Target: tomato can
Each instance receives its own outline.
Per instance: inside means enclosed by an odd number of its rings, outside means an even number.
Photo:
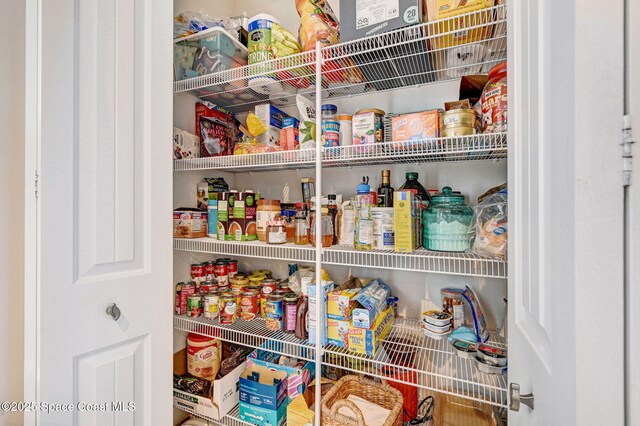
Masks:
[[[220,298],[218,292],[213,292],[205,295],[203,299],[203,316],[208,319],[213,319],[218,317],[219,307],[219,300]]]
[[[206,281],[206,261],[205,263],[193,264],[191,266],[191,280],[197,283]]]
[[[195,290],[196,288],[195,283],[191,282],[182,282],[182,283],[177,284],[181,286],[180,290],[179,301],[179,306],[176,306],[176,313],[180,315],[186,315],[188,308],[188,298],[195,294]],[[178,303],[175,304],[178,305]]]
[[[229,268],[229,275],[231,278],[235,276],[238,272],[238,261],[236,260],[231,260],[228,262]]]
[[[265,308],[266,319],[265,324],[268,329],[276,331],[282,330],[283,326],[283,297],[278,295],[271,295],[267,300]]]
[[[237,314],[237,306],[236,299],[235,295],[224,295],[220,297],[219,308],[219,322],[222,324],[234,324],[236,320]]]
[[[227,263],[219,261],[215,262],[215,275],[219,286],[224,286],[229,284],[229,268]]]
[[[241,295],[241,300],[239,306],[240,313],[239,314],[240,318],[246,321],[252,320],[257,317],[260,311],[259,302],[260,298],[258,292],[252,292],[246,291]]]
[[[211,281],[215,280],[215,262],[211,261],[207,261],[205,267],[206,281]]]
[[[200,317],[202,310],[202,299],[200,295],[192,295],[188,297],[187,314],[188,317]]]
[[[201,295],[204,295],[213,291],[217,290],[218,287],[216,283],[211,281],[204,281],[200,286],[199,291]]]

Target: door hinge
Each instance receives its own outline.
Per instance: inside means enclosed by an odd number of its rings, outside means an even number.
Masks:
[[[629,186],[631,182],[632,164],[632,145],[634,142],[632,139],[631,115],[623,115],[622,139],[621,146],[622,144],[623,176],[623,186]]]
[[[39,176],[37,171],[35,171],[34,186],[34,190],[35,198],[38,199],[39,193]]]

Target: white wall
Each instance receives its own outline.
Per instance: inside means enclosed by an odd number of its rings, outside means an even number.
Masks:
[[[0,203],[3,207],[0,211],[0,295],[0,369],[2,378],[0,380],[0,401],[23,401],[23,251],[24,161],[24,31],[25,22],[24,2],[20,0],[4,1],[0,15],[0,55],[4,64],[0,69],[0,144],[2,151],[0,158]],[[0,425],[16,425],[22,423],[22,415],[18,413],[4,413],[0,410]]]

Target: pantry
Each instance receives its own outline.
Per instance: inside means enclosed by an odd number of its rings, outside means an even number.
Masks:
[[[51,345],[35,351],[46,366],[45,382],[72,380],[70,398],[100,400],[96,381],[111,383],[110,393],[139,400],[146,410],[122,414],[147,424],[198,424],[382,424],[464,424],[572,424],[584,415],[604,419],[589,406],[602,407],[576,390],[597,383],[614,395],[623,378],[618,357],[606,378],[586,368],[596,355],[583,349],[587,337],[605,338],[618,349],[623,332],[584,322],[584,310],[597,304],[613,313],[621,302],[620,229],[615,219],[599,217],[579,221],[579,210],[591,204],[591,190],[617,215],[621,197],[605,190],[619,183],[609,172],[619,160],[611,151],[593,148],[594,133],[605,139],[617,129],[615,99],[605,99],[598,124],[585,119],[593,93],[564,84],[575,76],[571,68],[592,59],[555,19],[566,18],[576,32],[584,23],[568,6],[549,17],[546,2],[472,1],[435,9],[440,0],[363,2],[298,0],[275,2],[174,0],[173,62],[151,55],[157,39],[168,41],[167,11],[149,2],[127,10],[97,6],[79,10],[80,26],[64,40],[84,52],[103,41],[117,40],[99,56],[78,56],[70,69],[80,78],[71,107],[74,113],[63,129],[46,122],[53,135],[78,134],[67,148],[74,158],[45,163],[46,169],[62,173],[72,193],[54,192],[65,209],[54,213],[52,191],[40,202],[49,206],[44,244],[51,251],[54,241],[72,240],[61,247],[74,259],[70,272],[47,262],[47,277],[74,283],[66,292],[44,295],[49,302],[91,292],[91,302],[72,313],[77,335],[84,335],[82,315],[100,307],[99,329],[110,331],[86,340],[80,350]],[[611,258],[605,272],[593,261],[604,253],[590,248],[584,232],[597,224],[613,230],[598,242]],[[107,97],[105,114],[86,117],[81,106],[93,105],[93,86]],[[174,68],[173,98],[165,99],[166,75],[155,72],[155,65]],[[399,4],[385,17],[356,3]],[[73,364],[51,374],[54,355],[73,358]],[[620,52],[602,50],[612,67],[622,67]],[[77,413],[77,423],[98,421],[100,414]],[[598,390],[618,419],[621,405]],[[172,165],[165,133],[173,121]],[[598,47],[620,35],[614,30],[597,39]],[[154,24],[150,34],[142,33],[144,12]],[[121,47],[127,35],[138,40],[128,52]],[[96,30],[90,23],[96,15],[108,17]],[[619,95],[623,85],[612,77],[611,90]],[[592,151],[580,152],[580,141],[589,141]],[[593,88],[585,76],[575,79]],[[130,106],[137,114],[121,114]],[[593,180],[593,166],[602,174]],[[589,294],[578,291],[587,282]]]

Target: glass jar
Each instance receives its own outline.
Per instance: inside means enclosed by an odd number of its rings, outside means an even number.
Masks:
[[[276,220],[267,222],[266,235],[266,242],[269,244],[286,244],[286,228],[285,230],[286,222],[283,220],[280,219]]]
[[[294,242],[295,234],[295,221],[293,215],[291,215],[289,211],[286,218],[285,230],[286,228],[286,239],[287,243],[292,243]]]
[[[276,219],[281,213],[281,205],[280,200],[259,199],[257,203],[256,216],[256,231],[259,241],[266,242],[266,233],[267,223]]]
[[[333,230],[332,217],[328,214],[328,210],[325,206],[321,210],[321,231],[322,239],[321,241],[322,247],[331,247],[333,240]],[[315,211],[312,211],[310,217],[310,222],[309,239],[312,246],[316,247],[316,237],[315,216]]]
[[[305,245],[309,244],[308,225],[306,217],[300,211],[295,218],[295,228],[294,243],[297,245]]]
[[[291,292],[289,292],[284,295],[283,300],[283,310],[284,324],[283,331],[286,333],[295,333],[296,327],[297,317],[297,313],[299,298],[298,294]]]
[[[473,210],[465,203],[465,199],[463,195],[453,192],[450,187],[444,187],[441,193],[434,195],[431,200],[431,204],[423,213],[423,241],[424,247],[430,250],[453,252],[462,252],[468,250],[470,247],[469,229],[473,218]]]
[[[425,208],[429,206],[431,201],[431,197],[426,189],[418,180],[418,176],[419,176],[417,172],[406,172],[406,179],[405,183],[401,186],[399,190],[410,190],[419,196],[420,196],[422,203],[425,207]]]

